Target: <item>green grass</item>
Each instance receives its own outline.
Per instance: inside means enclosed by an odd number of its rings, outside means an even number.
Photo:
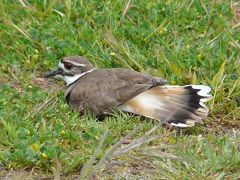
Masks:
[[[240,47],[239,2],[235,0],[230,1],[222,0],[211,1],[203,0],[131,1],[129,10],[126,6],[128,2],[118,1],[81,1],[75,0],[57,1],[37,0],[21,1],[0,0],[0,139],[0,175],[5,176],[13,171],[26,173],[35,172],[27,176],[54,177],[58,171],[56,165],[58,160],[65,178],[80,172],[81,168],[94,154],[105,131],[109,131],[102,147],[103,151],[97,153],[97,159],[103,157],[106,151],[140,124],[144,127],[132,137],[140,137],[157,123],[147,119],[142,120],[138,117],[117,114],[106,119],[102,122],[97,122],[89,114],[81,117],[76,113],[70,111],[64,100],[63,92],[51,90],[53,88],[41,84],[39,79],[45,72],[56,67],[59,59],[64,56],[75,55],[81,55],[87,57],[96,67],[121,67],[130,68],[168,79],[171,84],[207,84],[213,88],[213,98],[209,105],[211,112],[210,117],[203,124],[193,128],[184,130],[161,128],[154,132],[159,138],[119,157],[115,157],[109,162],[123,162],[118,165],[102,167],[97,173],[102,179],[115,177],[124,178],[129,177],[135,179],[143,177],[149,178],[178,179],[206,178],[211,179],[233,179],[240,178],[240,58]],[[166,155],[160,156],[163,151],[179,157],[171,158]],[[157,146],[157,150],[148,149]]]

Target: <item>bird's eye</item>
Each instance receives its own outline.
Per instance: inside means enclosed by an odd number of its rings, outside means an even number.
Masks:
[[[73,68],[73,65],[72,64],[68,62],[64,62],[64,67],[68,70],[69,70]]]

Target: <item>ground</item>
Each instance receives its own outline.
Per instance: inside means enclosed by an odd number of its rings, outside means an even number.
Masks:
[[[63,1],[21,0],[15,1],[1,0],[0,13],[0,158],[0,177],[7,177],[11,179],[30,179],[35,178],[50,179],[54,177],[66,179],[75,178],[83,179],[87,176],[91,179],[130,179],[234,179],[240,178],[240,38],[240,2],[236,0],[220,0],[210,1],[206,0],[128,1],[87,1],[69,0]],[[188,129],[180,129],[168,127],[160,127],[150,130],[157,126],[157,122],[135,116],[124,114],[114,114],[100,122],[96,121],[89,113],[81,117],[75,112],[71,112],[64,99],[64,83],[56,80],[45,80],[42,74],[55,68],[60,58],[69,55],[81,55],[87,57],[97,68],[125,67],[168,79],[170,84],[205,84],[211,86],[213,98],[208,104],[211,112],[208,117],[203,123]]]

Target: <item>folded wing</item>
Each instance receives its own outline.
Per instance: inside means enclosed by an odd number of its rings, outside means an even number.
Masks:
[[[133,113],[144,116],[164,122],[168,123],[174,126],[183,127],[190,127],[196,125],[194,124],[200,122],[207,117],[209,111],[204,102],[208,101],[211,97],[210,93],[211,89],[210,87],[202,85],[188,85],[186,86],[160,86],[154,87],[138,95],[120,106],[119,107],[120,110]]]

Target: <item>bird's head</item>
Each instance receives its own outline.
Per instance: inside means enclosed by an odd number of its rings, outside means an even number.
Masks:
[[[59,61],[58,69],[49,73],[48,72],[45,76],[45,78],[48,78],[54,76],[58,76],[64,79],[64,80],[67,84],[67,85],[71,84],[88,72],[90,72],[95,69],[94,68],[90,62],[85,58],[80,56],[68,56],[70,57],[65,57]]]

